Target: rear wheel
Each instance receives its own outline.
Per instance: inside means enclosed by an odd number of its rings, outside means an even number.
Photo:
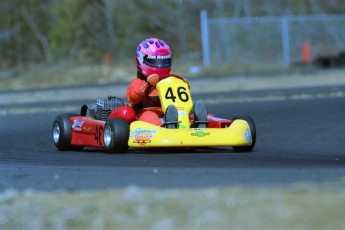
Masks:
[[[129,130],[129,126],[127,122],[123,119],[116,118],[118,119],[109,119],[106,123],[104,129],[104,143],[106,152],[111,153],[123,153],[127,152],[128,148]]]
[[[250,152],[254,148],[256,141],[256,127],[254,121],[251,117],[247,116],[242,116],[244,117],[237,117],[232,120],[237,120],[237,119],[241,120],[245,120],[248,124],[250,128],[250,132],[252,143],[251,145],[247,146],[233,146],[233,149],[237,152]]]
[[[63,114],[56,117],[53,123],[52,129],[52,133],[53,141],[55,145],[58,149],[62,151],[73,150],[80,150],[83,148],[80,146],[75,146],[71,145],[72,134],[72,130],[70,122],[70,118],[74,116],[78,116],[78,114]]]

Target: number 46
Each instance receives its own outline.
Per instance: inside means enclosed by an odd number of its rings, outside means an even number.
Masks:
[[[184,87],[178,87],[177,90],[177,95],[179,99],[183,102],[187,102],[189,99],[189,97],[187,93],[186,92],[186,88]],[[174,93],[172,88],[170,86],[167,90],[166,94],[165,95],[165,99],[170,99],[174,102],[176,101],[176,97]]]

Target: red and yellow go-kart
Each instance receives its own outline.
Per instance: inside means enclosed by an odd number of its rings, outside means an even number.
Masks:
[[[200,128],[194,126],[193,102],[187,83],[177,76],[172,75],[158,82],[156,86],[163,111],[166,111],[169,105],[173,105],[177,108],[178,114],[178,122],[175,128],[168,128],[164,126],[159,126],[145,122],[131,119],[134,115],[134,110],[128,105],[124,105],[120,99],[110,97],[107,99],[97,99],[97,103],[92,107],[84,105],[79,115],[73,114],[65,114],[57,116],[53,123],[52,130],[53,139],[54,143],[59,150],[79,150],[85,147],[91,147],[102,148],[111,153],[125,153],[129,148],[168,147],[206,147],[217,146],[222,147],[227,146],[231,147],[238,152],[249,152],[254,148],[256,140],[256,129],[253,119],[249,117],[239,117],[230,120],[216,117],[211,114],[207,114],[207,126]]]

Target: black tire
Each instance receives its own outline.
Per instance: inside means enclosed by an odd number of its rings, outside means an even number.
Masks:
[[[238,119],[243,120],[245,120],[248,124],[250,128],[251,136],[252,140],[252,144],[249,146],[233,146],[234,151],[237,152],[251,152],[253,149],[255,145],[256,141],[256,128],[254,120],[250,117],[248,116],[245,116],[241,117],[237,117],[232,120],[234,120]]]
[[[104,134],[103,139],[105,147],[106,152],[111,153],[126,153],[128,149],[129,130],[129,126],[127,122],[123,119],[115,118],[117,119],[109,119],[106,123],[104,127]]]
[[[63,114],[56,117],[53,123],[52,129],[52,133],[53,141],[55,145],[60,151],[76,150],[80,150],[84,147],[79,146],[75,146],[71,145],[72,133],[72,128],[70,122],[70,118],[74,116],[80,116],[77,114]]]

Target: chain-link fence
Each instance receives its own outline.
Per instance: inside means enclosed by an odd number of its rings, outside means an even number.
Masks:
[[[202,10],[201,15],[201,29],[203,49],[203,61],[205,66],[212,66],[225,65],[237,67],[249,67],[253,68],[268,67],[285,67],[300,63],[302,63],[303,55],[309,57],[311,62],[319,57],[330,56],[335,56],[344,51],[345,51],[345,15],[341,15],[333,16],[329,15],[309,16],[298,16],[250,18],[207,18],[206,12]],[[303,50],[307,44],[310,49]]]

